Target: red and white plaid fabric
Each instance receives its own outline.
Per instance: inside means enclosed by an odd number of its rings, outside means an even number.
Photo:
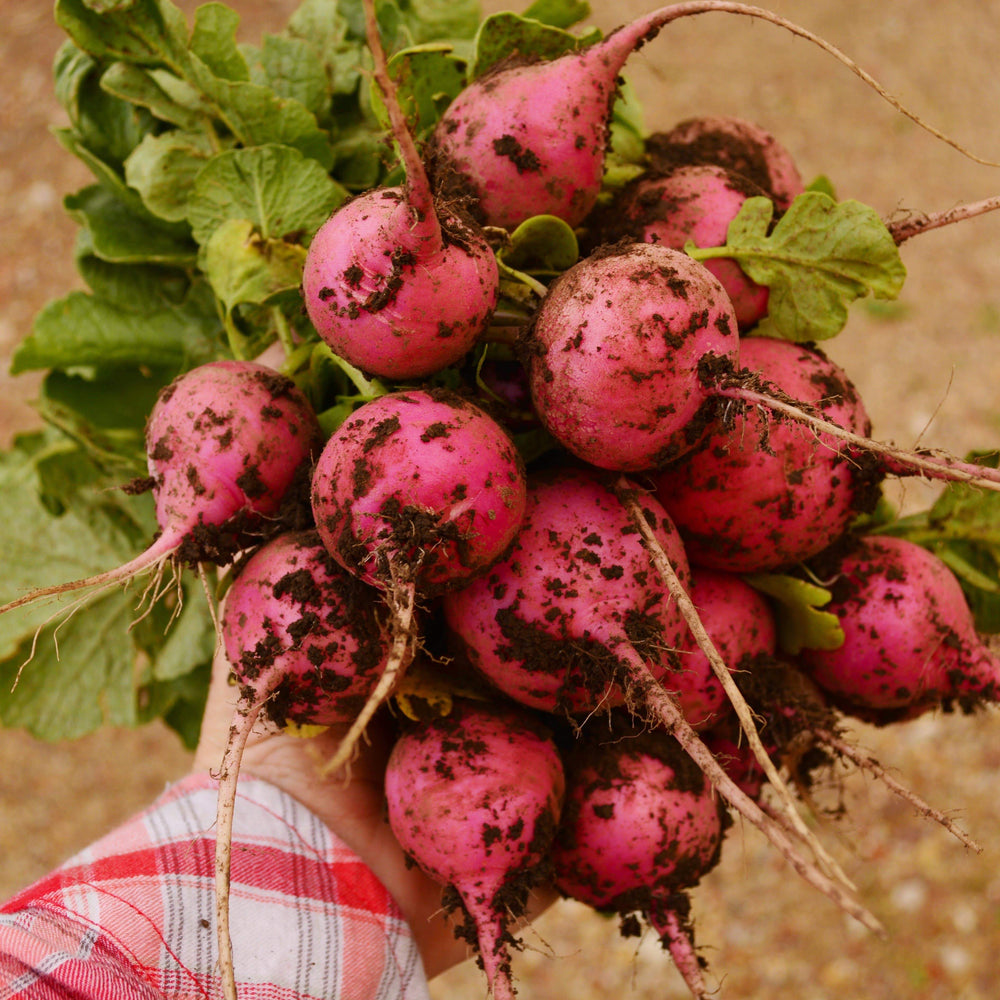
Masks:
[[[151,807],[0,907],[0,999],[57,1000],[189,1000],[220,997],[214,912],[214,832],[218,784],[206,775],[193,775],[171,787]],[[241,780],[234,827],[231,914],[234,961],[240,1000],[428,1000],[427,983],[417,948],[395,901],[362,861],[306,808],[271,784],[249,777]]]

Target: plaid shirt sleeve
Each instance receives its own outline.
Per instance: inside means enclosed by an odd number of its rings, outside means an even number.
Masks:
[[[214,833],[217,785],[208,775],[192,775],[173,786],[148,809],[0,907],[0,1000],[189,1000],[220,997],[214,913]],[[231,915],[235,967],[240,1000],[428,1000],[427,982],[416,945],[395,901],[359,858],[304,806],[267,782],[250,777],[241,780],[234,827]]]

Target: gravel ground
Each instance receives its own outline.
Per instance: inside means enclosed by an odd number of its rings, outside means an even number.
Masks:
[[[857,883],[861,897],[888,928],[888,940],[875,940],[805,885],[754,831],[731,830],[721,864],[694,893],[697,934],[722,999],[750,998],[968,1000],[995,997],[1000,934],[1000,803],[993,787],[1000,753],[995,712],[969,718],[933,715],[883,731],[857,726],[856,737],[913,789],[955,816],[985,846],[981,856],[967,850],[870,779],[852,774],[822,795],[827,804],[842,800],[848,818],[816,827]],[[804,175],[828,174],[842,197],[857,197],[886,216],[944,209],[1000,192],[1000,171],[971,163],[894,112],[845,69],[805,42],[766,24],[716,14],[675,24],[628,64],[654,129],[697,114],[739,114],[769,127],[797,158]],[[853,308],[850,326],[828,349],[857,383],[880,437],[908,447],[918,442],[959,452],[997,442],[999,410],[994,397],[1000,371],[1000,218],[988,217],[919,237],[903,248],[910,279],[899,303],[888,309]],[[69,261],[74,229],[60,209],[61,196],[87,182],[87,174],[47,134],[63,118],[51,92],[49,65],[61,38],[46,6],[30,0],[3,0],[4,30],[0,35],[0,352],[6,352],[29,330],[31,317],[44,301],[78,283]],[[854,0],[784,0],[771,8],[804,24],[848,52],[905,103],[978,153],[1000,159],[1000,79],[994,70],[1000,8],[954,0],[902,0],[887,5]],[[101,732],[69,744],[45,745],[18,731],[0,732],[0,895],[20,887],[142,805],[189,764],[172,734],[153,726],[137,732]],[[620,939],[615,925],[573,903],[554,906],[527,934],[514,968],[522,1000],[550,1000],[555,996],[683,997],[686,991],[655,939]],[[33,379],[0,376],[0,431],[32,426]],[[485,995],[480,973],[468,962],[433,983],[434,1000]],[[283,23],[292,4],[238,1],[247,39]],[[595,21],[606,28],[645,7],[630,0],[612,5],[595,2]],[[933,492],[919,483],[896,493],[904,506],[922,508]]]

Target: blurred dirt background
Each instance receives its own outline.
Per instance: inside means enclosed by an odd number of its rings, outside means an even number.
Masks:
[[[890,934],[884,943],[860,929],[801,881],[753,831],[732,830],[721,866],[693,893],[699,940],[721,998],[981,1000],[997,997],[1000,945],[1000,795],[997,790],[1000,718],[993,711],[973,718],[936,715],[881,731],[858,725],[855,736],[918,793],[957,816],[986,849],[976,856],[865,777],[847,775],[842,790],[848,819],[819,829]],[[717,13],[676,23],[628,64],[653,130],[697,114],[737,114],[765,125],[793,152],[806,179],[826,173],[842,198],[859,198],[887,217],[941,209],[1000,193],[1000,170],[972,163],[895,112],[842,66],[814,47],[767,24]],[[848,330],[828,347],[858,385],[881,439],[964,451],[995,446],[1000,438],[1000,213],[918,237],[902,248],[910,278],[900,302],[884,308],[856,304]],[[47,130],[65,120],[52,94],[50,64],[61,39],[48,4],[29,0],[0,0],[0,351],[5,355],[29,330],[33,315],[46,300],[79,283],[70,260],[75,228],[62,211],[61,197],[89,181],[85,169],[59,148]],[[770,8],[819,33],[855,58],[905,104],[982,156],[1000,159],[1000,81],[995,68],[1000,6],[955,0],[774,0]],[[155,726],[135,732],[104,731],[64,746],[43,744],[18,731],[0,732],[0,895],[9,895],[143,805],[188,767],[188,757],[171,732]],[[654,938],[620,940],[616,924],[569,903],[557,905],[528,932],[515,968],[522,1000],[683,997],[687,992]],[[37,382],[0,373],[0,429],[4,440],[37,421],[30,404]],[[247,41],[283,24],[293,6],[289,0],[234,0]],[[433,983],[434,1000],[485,996],[480,973],[468,962]],[[593,20],[606,29],[652,5],[629,0],[595,2]],[[923,508],[934,491],[913,483],[897,494],[908,507]]]

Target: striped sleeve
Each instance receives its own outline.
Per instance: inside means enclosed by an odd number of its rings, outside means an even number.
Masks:
[[[207,775],[192,775],[172,787],[148,809],[0,907],[0,1000],[17,997],[29,1000],[137,1000],[213,998],[220,996],[214,913],[214,835],[217,783]],[[267,782],[249,777],[241,780],[235,818],[232,863],[231,916],[235,971],[241,1000],[428,1000],[427,984],[416,945],[395,901],[359,858],[304,806]]]

